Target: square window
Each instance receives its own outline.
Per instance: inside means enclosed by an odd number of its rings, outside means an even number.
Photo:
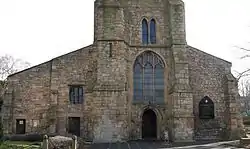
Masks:
[[[83,87],[79,86],[70,86],[69,91],[69,99],[71,104],[82,104],[83,102],[83,98],[84,94]]]

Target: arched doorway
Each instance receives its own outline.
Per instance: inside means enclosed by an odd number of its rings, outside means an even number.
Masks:
[[[156,115],[154,111],[150,109],[146,110],[145,110],[142,117],[142,138],[145,139],[156,139],[157,137],[157,119]]]

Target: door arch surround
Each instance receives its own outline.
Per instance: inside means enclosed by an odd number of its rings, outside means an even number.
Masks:
[[[142,117],[141,129],[141,133],[142,139],[156,139],[158,138],[157,133],[157,127],[158,123],[157,122],[157,113],[152,109],[145,109],[142,114],[142,115],[141,119]]]

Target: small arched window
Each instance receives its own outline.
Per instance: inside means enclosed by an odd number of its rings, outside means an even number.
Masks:
[[[151,44],[155,44],[156,42],[156,23],[155,19],[152,19],[150,22],[150,42]]]
[[[142,43],[144,44],[148,44],[148,24],[146,19],[143,19],[142,22]]]
[[[214,114],[214,104],[213,102],[209,97],[205,96],[199,103],[199,118],[202,119],[213,119],[215,117]]]

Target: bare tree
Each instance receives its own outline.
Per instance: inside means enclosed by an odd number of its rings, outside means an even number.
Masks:
[[[3,55],[5,56],[0,56],[0,101],[6,89],[7,85],[7,76],[21,70],[28,68],[30,65],[30,63],[24,61],[19,59],[15,59],[15,58],[9,55]]]
[[[241,96],[246,97],[250,97],[250,80],[243,79],[239,81],[239,92]]]
[[[239,80],[245,77],[250,76],[250,68],[247,68],[247,69],[241,72],[239,72],[235,71],[237,75],[236,78],[238,82],[241,81]],[[239,58],[242,59],[246,59],[250,58],[250,49],[240,47],[236,46],[236,48],[240,49],[242,51],[246,53],[244,55]]]

